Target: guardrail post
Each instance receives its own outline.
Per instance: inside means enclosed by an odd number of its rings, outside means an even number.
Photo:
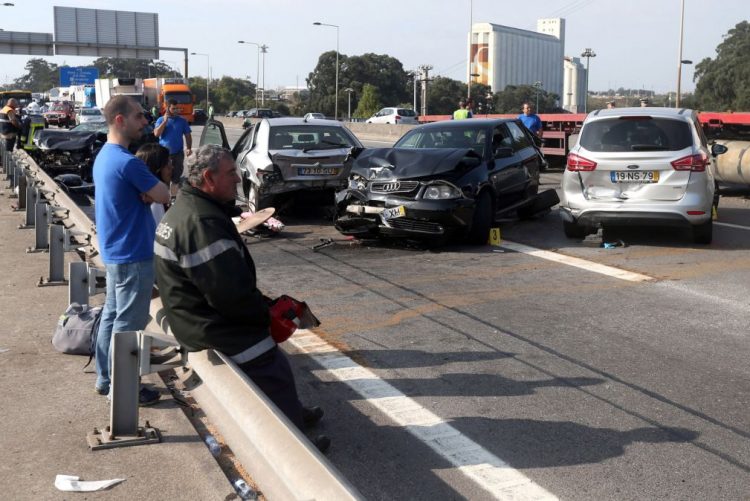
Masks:
[[[38,202],[38,192],[33,182],[28,182],[26,189],[26,201],[25,208],[26,210],[24,223],[18,226],[19,229],[33,228],[35,225],[36,203]]]
[[[35,247],[31,248],[27,248],[27,253],[39,252],[43,252],[49,249],[48,232],[46,225],[49,206],[47,202],[37,202],[35,205]]]
[[[166,336],[142,331],[114,332],[112,340],[112,375],[110,397],[110,424],[102,431],[95,429],[93,433],[87,434],[87,441],[91,450],[97,450],[161,442],[160,432],[146,421],[145,427],[138,426],[139,416],[139,401],[140,375],[176,367],[183,366],[187,360],[184,351],[175,340]],[[152,361],[151,347],[170,347],[180,357],[170,356],[170,364],[155,365]]]
[[[85,304],[89,304],[88,273],[88,263],[82,262],[71,262],[69,265],[69,274],[68,295],[69,297],[68,304],[77,303],[82,305]]]
[[[63,285],[67,283],[64,277],[64,246],[65,236],[64,232],[65,228],[60,224],[49,224],[49,234],[48,238],[49,242],[49,277],[44,281],[40,279],[38,286],[59,285]]]
[[[24,175],[19,179],[18,192],[17,198],[18,202],[15,207],[11,207],[14,212],[25,210],[26,206],[28,191],[28,183],[27,176]]]

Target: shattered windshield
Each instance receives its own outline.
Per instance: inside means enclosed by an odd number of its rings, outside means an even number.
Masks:
[[[486,128],[447,127],[445,128],[432,128],[412,130],[408,133],[393,146],[396,148],[413,148],[417,149],[426,148],[471,148],[481,156],[483,156],[486,140]]]

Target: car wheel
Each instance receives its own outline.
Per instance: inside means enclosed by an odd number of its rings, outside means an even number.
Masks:
[[[712,239],[712,219],[708,219],[707,222],[692,226],[693,238],[694,243],[698,244],[702,244],[706,245],[711,243]]]
[[[563,229],[566,237],[573,239],[581,239],[586,237],[588,233],[587,227],[582,226],[575,222],[563,221]]]
[[[490,229],[493,219],[492,201],[489,192],[486,190],[480,193],[475,205],[471,226],[466,238],[467,243],[474,245],[482,245],[487,243]]]

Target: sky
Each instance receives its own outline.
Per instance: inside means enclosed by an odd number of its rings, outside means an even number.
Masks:
[[[538,18],[561,17],[566,20],[565,55],[578,57],[585,48],[591,47],[598,55],[590,60],[590,90],[595,91],[623,87],[665,92],[676,89],[681,0],[538,0],[533,2],[495,0],[173,0],[115,2],[110,0],[14,0],[15,7],[0,7],[0,30],[53,33],[53,5],[159,13],[160,45],[209,54],[213,79],[224,75],[256,79],[257,47],[237,44],[238,39],[269,45],[265,60],[265,87],[302,86],[323,51],[336,50],[337,29],[312,25],[315,21],[339,26],[339,53],[351,56],[367,53],[386,54],[400,60],[407,71],[425,63],[433,66],[432,74],[466,80],[467,36],[471,21],[492,23],[535,31]],[[750,0],[685,0],[683,57],[696,63],[707,57],[715,58],[715,49],[729,29],[750,17]],[[24,74],[24,65],[31,56],[0,54],[0,79],[4,84]],[[190,75],[207,76],[207,57],[190,55]],[[46,57],[53,63],[76,66],[89,64],[94,58],[71,56]],[[693,66],[685,65],[682,74],[682,91],[694,91]],[[162,52],[161,59],[182,69],[182,53]]]

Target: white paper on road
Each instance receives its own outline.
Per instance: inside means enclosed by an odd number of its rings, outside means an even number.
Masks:
[[[70,492],[91,492],[106,489],[123,481],[126,479],[117,479],[94,481],[81,481],[79,476],[64,475],[58,474],[56,477],[54,485],[58,490]]]

